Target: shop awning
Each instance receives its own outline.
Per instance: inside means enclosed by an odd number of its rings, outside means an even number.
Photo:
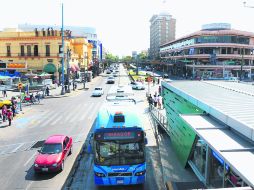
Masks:
[[[76,72],[76,70],[75,65],[71,65],[70,69],[72,72]]]
[[[56,67],[53,63],[49,63],[45,65],[43,71],[44,71],[48,73],[55,73],[57,71]]]

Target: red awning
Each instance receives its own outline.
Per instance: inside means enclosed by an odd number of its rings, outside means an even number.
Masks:
[[[80,70],[79,66],[75,64],[74,66],[76,70],[76,71],[80,71]]]
[[[70,70],[73,72],[77,71],[76,70],[75,65],[71,65]]]

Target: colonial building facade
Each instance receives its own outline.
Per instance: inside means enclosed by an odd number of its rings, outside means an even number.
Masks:
[[[16,29],[7,29],[1,32],[0,33],[0,61],[8,63],[26,63],[27,67],[26,69],[17,68],[24,73],[28,71],[32,71],[34,73],[47,72],[58,78],[60,74],[61,70],[61,61],[63,56],[62,52],[62,38],[61,31],[49,28],[46,30],[40,30],[28,31],[24,32]],[[73,38],[71,35],[70,31],[64,31],[64,49],[65,69],[67,66],[67,51],[70,51],[69,64],[70,69],[74,72],[81,69],[88,67],[88,63],[92,60],[92,45],[84,38],[79,37]]]

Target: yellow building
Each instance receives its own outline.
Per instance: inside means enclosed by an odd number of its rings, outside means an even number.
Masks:
[[[6,29],[0,33],[0,61],[8,63],[13,63],[12,70],[16,69],[24,73],[31,71],[34,73],[46,72],[51,74],[58,78],[61,71],[61,62],[62,58],[61,54],[62,40],[61,31],[51,29],[39,31],[35,30],[36,31],[26,32],[18,31],[15,29]],[[68,31],[65,31],[64,51],[65,53],[65,69],[67,65],[66,53],[68,48],[71,50],[70,67],[73,72],[83,68],[87,67],[87,63],[92,59],[90,55],[92,55],[91,46],[85,38],[76,38],[70,37]],[[27,69],[18,68],[19,63],[27,63]],[[16,64],[17,68],[14,68]]]

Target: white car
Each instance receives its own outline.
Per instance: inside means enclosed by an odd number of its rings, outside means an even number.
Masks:
[[[108,77],[107,80],[107,84],[114,84],[115,82],[115,78],[113,77]]]
[[[140,90],[144,90],[145,89],[145,85],[143,83],[139,82],[134,82],[132,85],[132,89]]]
[[[104,93],[103,89],[101,88],[103,87],[95,87],[95,88],[92,93],[92,96],[102,96]]]

